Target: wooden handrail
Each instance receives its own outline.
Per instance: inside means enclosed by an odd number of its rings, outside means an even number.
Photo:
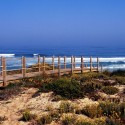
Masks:
[[[42,62],[41,64],[41,60],[41,58],[39,54],[38,57],[38,62],[37,62],[38,64],[34,67],[26,67],[26,58],[24,57],[22,57],[22,70],[22,74],[16,74],[16,77],[14,77],[13,73],[9,75],[6,74],[10,71],[9,69],[10,66],[8,66],[8,70],[6,70],[7,66],[6,65],[6,58],[2,57],[1,58],[1,65],[2,71],[0,72],[2,72],[0,77],[0,81],[4,80],[3,81],[3,86],[6,86],[7,81],[16,79],[21,78],[27,77],[34,76],[39,73],[41,72],[41,65],[42,64],[43,68],[43,73],[52,74],[57,73],[59,77],[63,74],[68,72],[68,73],[70,72],[72,74],[78,72],[79,72],[83,73],[87,71],[87,72],[90,71],[95,71],[99,72],[100,71],[99,66],[99,59],[97,56],[96,68],[95,65],[93,67],[92,61],[92,57],[90,57],[90,67],[86,67],[88,66],[85,64],[84,65],[84,60],[83,56],[81,56],[81,60],[80,62],[76,62],[76,60],[74,56],[71,56],[71,62],[66,64],[66,56],[64,56],[64,61],[63,63],[61,59],[60,61],[60,56],[58,56],[57,61],[59,62],[56,62],[54,61],[55,57],[53,55],[52,58],[52,63],[50,65],[52,68],[48,70],[47,69],[49,68],[46,68],[45,60],[45,56],[41,57],[43,58]],[[80,66],[80,68],[76,68],[77,64],[81,65]],[[59,66],[55,68],[55,63]],[[36,72],[34,72],[33,68],[39,69],[34,71]],[[26,72],[26,70],[28,71],[32,71],[29,73],[30,72]],[[48,63],[47,67],[49,65]],[[101,70],[103,70],[102,67]],[[21,72],[21,69],[19,69],[20,70]],[[11,71],[15,71],[13,70],[12,70]],[[16,70],[18,70],[17,68]]]

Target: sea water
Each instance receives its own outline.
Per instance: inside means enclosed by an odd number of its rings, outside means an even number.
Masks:
[[[61,58],[61,63],[63,68],[64,60],[64,56],[68,57],[66,59],[67,67],[70,67],[71,65],[71,56],[75,56],[76,64],[76,68],[79,68],[81,63],[81,56],[85,57],[84,58],[84,63],[88,68],[90,65],[90,59],[91,55],[92,57],[93,66],[97,67],[97,57],[99,57],[100,66],[104,67],[103,68],[103,70],[112,70],[110,71],[121,69],[125,69],[125,47],[86,47],[83,46],[79,47],[68,47],[46,48],[37,49],[23,50],[11,50],[13,49],[7,50],[0,50],[0,57],[6,57],[7,69],[7,70],[18,69],[22,67],[21,61],[21,57],[24,56],[26,57],[26,66],[28,67],[38,62],[38,55],[40,55],[41,56],[41,60],[40,60],[42,63],[42,56],[46,57],[45,61],[49,64],[53,63],[52,62],[52,56],[56,56],[54,62],[56,66],[58,63],[58,56],[62,57]]]

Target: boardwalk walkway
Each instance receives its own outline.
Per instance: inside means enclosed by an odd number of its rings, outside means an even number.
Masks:
[[[38,57],[38,63],[36,64],[37,66],[37,70],[35,71],[31,70],[31,71],[27,73],[28,70],[33,68],[26,67],[26,58],[24,57],[22,57],[22,68],[17,70],[21,72],[15,73],[13,69],[11,74],[12,75],[8,74],[8,72],[6,64],[6,59],[4,58],[1,59],[1,67],[2,69],[0,77],[0,84],[1,82],[0,86],[6,86],[8,81],[16,80],[21,79],[27,77],[31,77],[36,76],[41,74],[42,75],[44,73],[48,75],[57,74],[59,76],[61,76],[63,74],[72,73],[70,74],[77,73],[81,73],[93,71],[99,71],[99,60],[97,57],[97,62],[96,67],[94,66],[93,68],[92,62],[92,58],[90,58],[90,63],[88,67],[84,65],[83,57],[81,57],[81,62],[79,62],[80,64],[80,68],[76,68],[75,65],[78,63],[75,60],[75,58],[71,57],[70,68],[66,67],[66,58],[64,58],[64,62],[62,64],[60,61],[60,57],[58,57],[58,65],[57,63],[55,68],[54,57],[52,57],[52,63],[48,65],[52,68],[51,69],[47,69],[45,59],[45,57],[42,57],[43,58],[42,63],[40,61],[41,57],[39,56]],[[42,64],[42,69],[41,71],[41,66]],[[11,72],[10,70],[9,72]],[[62,66],[64,67],[61,67]]]
[[[23,78],[23,74],[15,74],[11,75],[7,75],[6,77],[6,81],[11,81],[21,79]],[[26,73],[26,77],[31,77],[39,75],[43,73],[43,72],[32,72],[30,73]],[[62,74],[60,75],[70,73],[71,72],[71,68],[67,68],[69,69],[61,69],[60,73]],[[49,75],[52,74],[58,74],[59,73],[58,69],[54,70],[55,71],[51,70],[45,72],[45,73]],[[81,68],[77,68],[72,70],[74,71],[72,72],[77,73],[75,72],[80,73],[81,72]],[[86,70],[85,68],[83,72],[90,72],[90,69],[86,68]],[[3,83],[3,76],[0,76],[0,82]],[[93,68],[92,71],[97,71],[97,69],[95,68]]]

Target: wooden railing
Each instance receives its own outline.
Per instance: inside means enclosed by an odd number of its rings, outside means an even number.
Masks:
[[[27,77],[31,77],[37,75],[41,73],[52,74],[58,74],[58,76],[60,76],[65,73],[69,73],[70,72],[72,74],[78,72],[84,73],[85,72],[90,72],[95,71],[99,72],[100,70],[99,62],[99,58],[97,56],[97,60],[96,63],[93,64],[93,59],[94,58],[90,57],[90,61],[89,64],[86,64],[84,61],[84,60],[83,56],[79,57],[81,58],[81,61],[79,62],[76,61],[76,57],[71,56],[71,59],[69,63],[67,63],[67,59],[66,56],[62,57],[59,56],[57,57],[52,56],[51,59],[51,63],[49,63],[45,61],[48,57],[46,59],[44,55],[43,57],[38,56],[36,59],[37,59],[36,66],[34,67],[30,67],[26,65],[29,58],[23,57],[17,59],[19,60],[21,64],[19,64],[15,66],[19,66],[22,68],[12,69],[8,69],[9,66],[5,63],[7,63],[7,60],[12,60],[12,58],[9,58],[1,57],[1,73],[0,80],[3,84],[3,86],[6,86],[7,82],[8,81],[22,78]],[[81,66],[78,68],[76,68],[77,63],[78,64]],[[49,69],[47,69],[47,63],[49,67],[52,67]],[[30,58],[32,62],[34,60],[34,58]],[[63,58],[63,61],[60,60]],[[56,61],[55,63],[55,59],[56,57]],[[41,61],[42,58],[42,63]],[[14,58],[16,59],[18,58]],[[70,66],[67,66],[68,65]]]

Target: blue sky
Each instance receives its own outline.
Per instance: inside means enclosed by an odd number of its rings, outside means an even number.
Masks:
[[[71,46],[69,47],[78,46],[125,46],[125,0],[0,0],[0,48],[21,48],[25,47],[34,48],[55,47],[62,46]]]

